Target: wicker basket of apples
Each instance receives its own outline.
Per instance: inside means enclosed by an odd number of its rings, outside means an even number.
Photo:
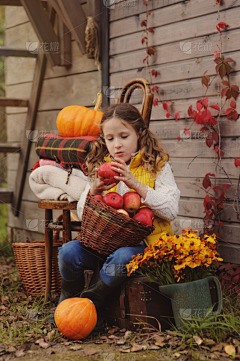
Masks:
[[[154,228],[153,224],[154,216],[153,212],[148,207],[141,207],[141,198],[139,194],[135,192],[127,192],[122,196],[115,192],[111,192],[103,196],[92,196],[88,194],[83,211],[81,229],[81,236],[80,240],[85,246],[90,247],[98,251],[99,253],[110,254],[119,248],[124,247],[136,246],[147,236],[153,232]],[[103,181],[107,184],[113,181],[103,177]],[[101,173],[101,166],[99,170],[99,176]]]

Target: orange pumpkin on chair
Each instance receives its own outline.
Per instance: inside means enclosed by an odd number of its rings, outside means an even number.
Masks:
[[[60,111],[57,117],[56,124],[59,132],[62,137],[70,137],[93,136],[100,136],[100,129],[98,125],[100,124],[103,114],[103,113],[97,110],[88,109],[87,107],[75,105],[71,105],[64,108]]]
[[[73,298],[66,299],[59,304],[56,309],[54,315],[55,322],[60,332],[65,336],[70,339],[79,340],[87,336],[91,333],[95,326],[97,322],[97,314],[95,306],[91,300],[87,298],[79,298],[75,297]]]

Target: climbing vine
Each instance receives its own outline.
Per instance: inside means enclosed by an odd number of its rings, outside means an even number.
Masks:
[[[229,75],[232,70],[233,59],[229,57],[225,58],[222,52],[222,32],[227,30],[228,24],[218,21],[216,28],[219,35],[219,39],[218,50],[214,51],[214,58],[216,74],[212,79],[207,74],[208,70],[205,71],[201,79],[202,85],[205,89],[203,97],[197,100],[196,105],[190,105],[187,112],[189,119],[193,119],[191,125],[184,128],[183,135],[190,135],[190,129],[194,123],[201,126],[200,132],[205,134],[206,147],[214,149],[217,157],[216,168],[220,168],[225,174],[228,182],[220,187],[217,182],[215,173],[211,172],[206,174],[202,182],[202,188],[206,194],[203,203],[204,208],[203,227],[203,231],[200,236],[206,234],[210,235],[214,233],[221,238],[220,228],[224,226],[220,218],[222,211],[223,213],[225,201],[229,200],[225,192],[228,189],[233,186],[232,182],[225,169],[221,164],[221,158],[224,154],[223,147],[222,134],[223,130],[220,130],[220,117],[224,115],[228,120],[237,121],[238,115],[235,102],[239,94],[239,87],[235,84],[231,84]],[[152,77],[158,78],[159,72],[154,69],[150,70],[149,61],[149,57],[154,55],[156,52],[155,46],[149,45],[149,33],[153,33],[154,29],[148,26],[148,20],[152,13],[149,9],[149,0],[142,1],[146,8],[146,18],[141,21],[141,25],[145,30],[144,36],[141,43],[146,45],[146,57],[142,60],[146,67],[146,78],[150,78],[149,82],[152,86]],[[174,115],[170,110],[169,104],[173,101],[161,102],[159,94],[159,87],[155,85],[151,88],[156,97],[153,101],[153,105],[157,106],[161,105],[166,112],[166,119],[172,117],[177,121],[179,120],[181,111],[177,111]],[[219,92],[220,104],[209,104],[209,100],[207,93],[213,81],[217,76],[219,80],[220,90]],[[240,179],[239,175],[238,185],[235,191],[235,197],[233,203],[233,208],[237,215],[237,219],[240,220],[238,200],[238,194]],[[220,12],[221,0],[216,0],[216,5],[218,5],[218,20],[220,17]],[[234,160],[235,167],[240,167],[240,156]],[[217,115],[212,115],[211,109],[217,112]],[[181,142],[182,138],[178,135],[177,139]],[[218,196],[210,192],[212,191],[219,194]],[[225,110],[228,101],[229,107]],[[215,179],[215,184],[213,185],[213,179]]]

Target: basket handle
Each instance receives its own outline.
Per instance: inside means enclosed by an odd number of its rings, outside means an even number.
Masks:
[[[142,103],[141,110],[140,112],[144,121],[147,127],[148,126],[149,126],[150,119],[153,101],[153,95],[151,92],[150,84],[149,84],[148,80],[147,80],[143,78],[135,78],[127,83],[123,88],[118,99],[114,102],[117,104],[122,103],[128,103],[133,92],[136,88],[140,88],[142,90],[143,94],[143,98]]]

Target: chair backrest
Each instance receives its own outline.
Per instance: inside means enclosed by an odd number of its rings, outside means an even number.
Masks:
[[[140,88],[143,92],[143,97],[142,104],[140,112],[146,125],[149,126],[150,118],[152,109],[153,99],[153,95],[151,92],[150,84],[149,83],[146,79],[142,78],[135,78],[129,82],[124,86],[118,99],[114,100],[116,104],[129,102],[130,98],[132,94],[135,89]]]

